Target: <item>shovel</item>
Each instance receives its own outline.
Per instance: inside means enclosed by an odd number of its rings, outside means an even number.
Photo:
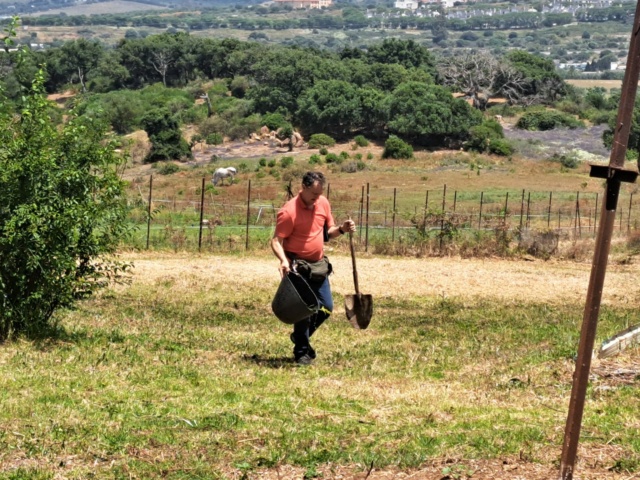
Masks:
[[[373,300],[371,295],[367,294],[361,294],[359,290],[358,277],[356,266],[355,252],[353,242],[353,234],[349,231],[350,248],[352,261],[355,290],[355,295],[345,295],[345,312],[348,320],[354,328],[365,330],[369,325],[373,312]]]

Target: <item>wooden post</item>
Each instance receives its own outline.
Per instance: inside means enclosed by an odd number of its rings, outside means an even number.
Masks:
[[[480,203],[479,213],[478,230],[481,230],[482,209],[483,207],[483,192],[481,192]]]
[[[427,231],[426,224],[427,211],[428,207],[429,190],[427,190],[426,193],[425,204],[424,208],[423,221],[423,229],[425,236]]]
[[[550,192],[549,197],[548,213],[547,224],[547,228],[550,228],[550,218],[551,214],[552,198],[552,192]]]
[[[362,230],[364,202],[364,189],[365,189],[364,185],[362,185],[361,194],[360,204],[359,217],[358,225],[359,235],[359,240],[358,238],[360,245],[362,242]]]
[[[395,229],[396,209],[396,189],[394,186],[393,196],[393,200],[392,221],[392,242],[396,241],[395,240]]]
[[[523,224],[524,208],[524,204],[525,190],[523,189],[522,193],[521,202],[520,221],[520,225],[519,227],[521,232],[522,230]]]
[[[202,237],[203,220],[204,204],[205,182],[205,177],[203,177],[202,180],[201,192],[200,215],[199,230],[198,249],[201,253]]]
[[[148,215],[147,230],[146,247],[147,251],[149,249],[150,237],[151,211],[152,213],[152,191],[153,179],[153,175],[150,175],[149,189],[148,206]]]
[[[528,193],[527,204],[526,225],[527,228],[530,228],[530,202],[531,192]]]
[[[456,211],[457,197],[457,191],[458,190],[454,191],[454,196],[453,209],[453,213],[457,212]]]
[[[445,183],[443,190],[442,209],[441,226],[439,247],[441,251],[442,249],[442,245],[444,233],[444,221],[445,213],[446,191],[446,184]]]
[[[627,223],[627,232],[631,231],[630,230],[630,222],[632,206],[633,192],[631,192],[630,197],[628,214]]]
[[[365,237],[365,252],[368,252],[368,243],[369,235],[368,237],[369,227],[369,215],[370,197],[370,193],[369,184],[367,181],[366,188],[366,216]]]
[[[250,213],[251,191],[251,181],[250,179],[248,184],[247,203],[246,223],[245,246],[245,250],[248,250],[249,246],[249,233]]]
[[[506,222],[508,207],[509,192],[506,192],[505,204],[504,209],[504,215],[503,217],[505,224]]]

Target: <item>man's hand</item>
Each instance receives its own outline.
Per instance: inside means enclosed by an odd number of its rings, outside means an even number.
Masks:
[[[290,269],[289,260],[285,260],[280,262],[279,271],[281,278],[283,278],[289,273]]]
[[[356,230],[356,226],[354,221],[350,219],[345,220],[341,226],[341,230],[346,233],[351,232],[355,232]]]

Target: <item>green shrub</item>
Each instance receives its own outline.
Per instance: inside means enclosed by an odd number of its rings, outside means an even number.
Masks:
[[[511,156],[515,152],[515,148],[509,142],[509,141],[503,138],[494,139],[489,143],[488,148],[488,152],[496,155],[507,156]]]
[[[560,127],[577,128],[584,128],[585,124],[581,121],[574,118],[573,116],[556,111],[536,111],[526,113],[520,118],[516,124],[516,128],[528,130],[549,130]]]
[[[73,115],[61,126],[51,120],[44,85],[45,72],[38,69],[29,90],[25,89],[15,107],[0,96],[0,187],[0,342],[17,334],[47,335],[55,324],[55,314],[118,279],[127,265],[112,259],[120,242],[128,233],[124,186],[119,174],[124,161],[114,150],[114,146],[108,141],[106,125]]]
[[[247,163],[245,162],[241,162],[238,166],[237,170],[241,173],[245,173],[249,171],[249,167]]]
[[[322,155],[327,155],[328,153],[328,152],[327,148],[323,147],[319,149],[319,153]]]
[[[268,127],[270,131],[275,131],[287,123],[286,118],[282,114],[278,113],[267,113],[262,118],[262,124]]]
[[[211,133],[206,136],[205,140],[208,145],[219,145],[223,143],[223,138],[222,134],[215,132],[216,133]]]
[[[312,134],[309,140],[308,144],[309,148],[313,148],[330,147],[334,146],[336,142],[333,138],[325,134]]]
[[[350,154],[345,151],[341,151],[343,152],[340,152],[339,156],[342,160],[346,160],[350,158]]]
[[[267,159],[263,157],[264,158],[260,158],[258,163],[260,167],[265,167],[267,164]]]
[[[391,135],[386,141],[382,157],[384,158],[403,159],[409,159],[413,158],[413,148],[408,144],[396,136]]]
[[[360,147],[365,147],[369,145],[369,141],[362,135],[359,135],[354,138],[354,140],[355,144]]]
[[[325,158],[326,162],[329,163],[339,163],[339,158],[336,154],[332,153],[328,153]]]
[[[373,153],[369,152],[367,155],[367,159],[370,160],[372,160],[374,157]]]
[[[275,167],[276,163],[276,160],[274,159],[270,159],[272,160],[269,160],[267,165],[271,168]]]
[[[557,153],[550,157],[550,161],[560,163],[564,168],[573,169],[577,168],[579,164],[579,160],[573,155],[557,154]]]
[[[294,158],[290,156],[285,156],[280,159],[280,165],[282,168],[286,168],[293,164],[294,160]]]
[[[314,154],[310,156],[309,160],[309,164],[313,164],[311,165],[318,164],[322,164],[322,160],[321,156],[317,154]]]
[[[154,165],[158,173],[162,175],[169,175],[177,172],[181,169],[178,165],[172,162],[159,162]]]

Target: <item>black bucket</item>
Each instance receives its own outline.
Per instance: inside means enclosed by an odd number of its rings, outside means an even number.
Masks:
[[[277,291],[272,301],[272,310],[278,319],[287,324],[294,324],[316,313],[319,309],[319,303],[315,294],[306,281],[298,274],[291,271],[282,279]]]

